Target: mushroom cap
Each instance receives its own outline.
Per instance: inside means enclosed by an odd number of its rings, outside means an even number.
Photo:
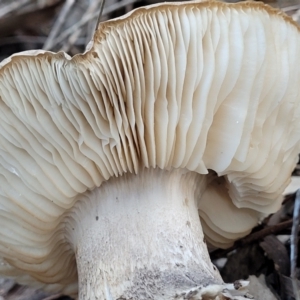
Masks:
[[[68,240],[67,219],[71,209],[82,193],[100,186],[103,181],[126,172],[138,173],[140,167],[169,169],[182,168],[202,174],[215,172],[220,178],[213,176],[197,202],[205,233],[212,244],[224,247],[231,245],[234,240],[247,234],[264,215],[276,211],[281,205],[282,193],[287,185],[300,149],[299,65],[300,39],[299,29],[293,21],[280,12],[260,3],[246,2],[233,5],[216,2],[190,2],[161,4],[139,9],[122,18],[100,24],[90,48],[86,53],[70,58],[66,54],[45,52],[20,53],[4,61],[0,66],[0,255],[5,261],[0,270],[9,275],[15,272],[19,278],[32,278],[48,284],[51,288],[69,293],[76,288],[77,277],[74,250]]]

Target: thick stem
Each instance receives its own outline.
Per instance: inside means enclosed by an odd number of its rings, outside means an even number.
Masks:
[[[177,170],[169,172],[156,169],[143,170],[139,175],[125,175],[121,177],[111,179],[99,188],[84,196],[76,205],[73,214],[74,230],[71,238],[75,249],[79,276],[79,299],[104,299],[108,300],[123,299],[134,299],[138,300],[149,299],[174,299],[175,295],[197,286],[203,286],[222,283],[219,273],[210,261],[199,218],[195,199],[199,196],[205,185],[206,177],[194,173]]]

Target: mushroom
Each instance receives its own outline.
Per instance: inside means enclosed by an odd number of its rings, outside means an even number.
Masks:
[[[192,299],[197,294],[199,299],[220,299],[225,286],[218,272],[210,260],[202,228],[210,244],[227,248],[238,238],[246,235],[265,215],[275,212],[281,205],[283,191],[288,184],[300,150],[300,84],[300,34],[296,23],[280,12],[261,3],[249,2],[234,4],[216,2],[163,3],[139,9],[124,17],[100,24],[88,51],[72,58],[63,53],[36,51],[17,54],[2,62],[0,72],[0,251],[1,258],[0,273],[16,277],[20,280],[41,282],[49,289],[75,294],[79,282],[79,299]]]
[[[283,195],[285,196],[291,194],[296,193],[297,191],[300,187],[300,178],[297,174],[297,176],[292,176],[291,179],[290,183],[286,188],[284,191]]]

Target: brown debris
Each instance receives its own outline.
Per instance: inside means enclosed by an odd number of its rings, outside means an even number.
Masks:
[[[295,299],[298,300],[299,296],[295,296],[300,290],[300,272],[299,245],[299,205],[294,207],[296,194],[287,196],[280,211],[268,218],[249,235],[239,240],[229,249],[223,250],[217,249],[211,253],[212,258],[216,260],[220,258],[227,259],[226,264],[220,269],[223,279],[229,283],[239,278],[245,279],[250,275],[254,275],[258,277],[262,274],[265,276],[268,287],[273,291],[274,295],[277,299],[291,300]],[[292,226],[294,229],[292,234]]]

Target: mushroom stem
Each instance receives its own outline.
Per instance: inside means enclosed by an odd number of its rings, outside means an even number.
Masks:
[[[196,200],[204,190],[209,176],[205,176],[182,170],[164,171],[157,169],[145,169],[137,175],[128,174],[117,178],[113,178],[104,183],[101,187],[86,194],[77,202],[72,213],[70,236],[76,255],[79,279],[79,299],[162,299],[176,299],[175,295],[198,286],[205,286],[223,283],[218,272],[211,262],[205,242],[199,217]]]

